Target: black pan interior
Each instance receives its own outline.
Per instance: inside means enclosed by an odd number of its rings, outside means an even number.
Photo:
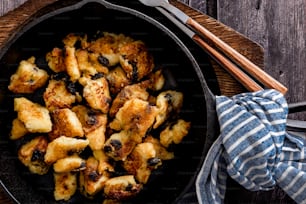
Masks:
[[[184,92],[184,105],[181,117],[192,122],[192,127],[189,134],[181,144],[174,147],[175,159],[164,163],[163,168],[154,172],[144,190],[134,199],[126,202],[130,203],[175,203],[192,181],[198,170],[203,159],[203,151],[207,129],[207,107],[205,95],[209,95],[204,87],[206,85],[205,80],[199,71],[199,67],[185,47],[167,30],[152,23],[147,19],[140,18],[132,14],[120,11],[108,9],[96,2],[90,2],[79,8],[57,13],[21,30],[17,38],[12,41],[1,56],[0,63],[0,127],[1,131],[0,148],[0,174],[1,180],[5,187],[19,203],[56,203],[53,199],[52,175],[40,176],[31,175],[20,163],[16,156],[16,143],[9,140],[9,133],[11,126],[11,122],[16,116],[13,110],[13,98],[17,96],[7,91],[10,76],[14,73],[20,61],[34,55],[39,67],[47,69],[45,54],[56,46],[62,46],[61,39],[69,33],[85,33],[92,37],[99,31],[122,33],[145,42],[154,56],[156,65],[166,68],[167,87]],[[94,200],[87,200],[78,194],[68,203],[101,203],[100,197]],[[41,103],[40,96],[43,90],[37,93],[24,95],[32,100]],[[201,55],[202,68],[211,69],[206,55]],[[194,52],[199,48],[190,47]]]

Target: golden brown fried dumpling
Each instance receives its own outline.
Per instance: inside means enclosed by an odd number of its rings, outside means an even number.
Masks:
[[[123,130],[127,130],[132,132],[131,137],[132,140],[138,143],[140,143],[142,139],[146,134],[146,133],[153,124],[154,123],[157,112],[156,106],[152,106],[146,101],[135,98],[127,101],[124,104],[119,110],[116,115],[114,120],[110,123],[110,128],[111,128],[118,131]]]
[[[109,172],[105,171],[101,172],[98,172],[99,162],[98,160],[93,157],[89,157],[86,161],[86,168],[82,171],[80,173],[80,183],[81,193],[87,197],[91,197],[95,195],[103,189],[106,181],[110,178],[110,176]]]
[[[102,65],[99,61],[100,58],[99,54],[94,53],[90,53],[86,50],[80,49],[76,51],[76,55],[80,71],[84,74],[87,75],[92,75],[92,76],[98,73],[108,74],[108,68]]]
[[[83,91],[83,96],[87,102],[90,107],[94,109],[99,110],[103,113],[108,113],[110,106],[111,100],[108,83],[104,76],[97,79],[94,79],[83,77],[80,79],[80,83],[84,86]]]
[[[142,185],[137,183],[132,175],[127,175],[123,176],[120,176],[112,178],[106,181],[104,189],[104,194],[106,198],[119,200],[123,200],[128,199],[135,196],[139,193],[142,188]]]
[[[158,70],[155,72],[150,73],[148,77],[149,83],[149,84],[148,88],[154,91],[158,91],[162,89],[165,83],[165,78],[162,72],[162,70]]]
[[[81,123],[86,137],[89,141],[89,145],[92,150],[98,150],[102,149],[105,142],[105,134],[108,120],[107,115],[89,108],[83,105],[78,105],[74,107],[73,106],[72,111],[75,112]]]
[[[155,138],[150,135],[148,136],[144,139],[144,142],[147,142],[153,144],[154,148],[156,152],[156,157],[161,159],[162,160],[170,160],[174,158],[174,153],[172,152],[167,151],[167,150],[160,142],[157,138]]]
[[[51,164],[55,162],[60,159],[64,158],[75,153],[79,153],[81,152],[88,146],[89,142],[87,139],[80,139],[63,136],[60,136],[49,143],[47,149],[45,156],[45,161],[46,163]]]
[[[70,80],[73,82],[76,82],[81,76],[81,72],[80,72],[76,56],[76,49],[75,47],[65,46],[65,54],[64,63],[66,67],[66,71],[69,76],[70,76]]]
[[[171,114],[177,114],[180,110],[183,104],[183,95],[182,93],[177,91],[167,90],[168,91],[161,92],[157,97],[156,101],[156,105],[158,109],[158,113],[156,117],[156,120],[153,127],[155,129],[158,127],[169,118]]]
[[[161,165],[161,159],[157,157],[156,151],[153,144],[148,142],[143,143],[137,144],[133,151],[123,163],[123,166],[126,171],[130,174],[134,175],[137,181],[144,184],[147,183],[148,180],[151,174],[151,171]]]
[[[68,91],[66,87],[65,81],[61,81],[53,80],[54,79],[50,80],[48,86],[45,91],[43,95],[43,97],[46,107],[51,111],[56,109],[65,108],[71,108],[71,105],[76,102],[77,97],[73,94]]]
[[[85,169],[85,160],[80,157],[79,156],[75,154],[76,155],[68,156],[66,157],[58,160],[53,164],[53,168],[55,172],[60,173],[75,171],[79,171]]]
[[[123,70],[120,66],[117,66],[117,67],[110,70],[106,77],[109,83],[109,87],[110,91],[112,94],[116,94],[121,91],[121,89],[125,87],[127,85],[131,84],[131,80],[128,79],[125,72]]]
[[[101,61],[103,65],[108,67],[113,66],[119,63],[119,55],[118,51],[119,47],[128,42],[134,41],[131,38],[126,36],[122,34],[116,34],[112,33],[104,32],[102,37],[92,42],[88,48],[89,51],[100,54],[101,56]]]
[[[179,144],[188,133],[188,132],[190,128],[190,122],[187,122],[181,119],[179,119],[175,124],[171,124],[166,127],[160,134],[160,140],[161,144],[165,147],[167,147],[171,144]]]
[[[131,132],[126,130],[124,132],[124,130],[117,133],[112,134],[109,139],[105,142],[104,148],[105,154],[117,161],[119,160],[124,161],[127,157],[132,151],[138,142],[137,142],[132,139]]]
[[[85,49],[86,48],[88,47],[87,36],[88,35],[81,35],[73,33],[69,33],[69,34],[65,36],[65,38],[61,41],[63,42],[65,46],[74,47],[75,47],[77,42],[80,42],[81,48]]]
[[[51,131],[52,129],[52,124],[48,109],[23,97],[19,98],[15,98],[14,101],[14,110],[17,112],[18,118],[25,126],[28,131],[34,133],[46,133]]]
[[[51,116],[53,120],[53,125],[52,130],[49,134],[49,138],[52,140],[63,135],[63,136],[70,137],[83,137],[84,133],[82,125],[77,116],[75,112],[74,113],[71,109],[65,108],[63,109],[57,109],[51,112]]]
[[[24,124],[17,118],[15,119],[14,119],[12,123],[12,127],[10,137],[10,139],[15,140],[20,138],[27,134],[29,132],[26,128]]]
[[[146,101],[148,99],[149,95],[149,94],[144,87],[141,86],[141,84],[132,84],[134,85],[129,85],[124,87],[117,95],[114,99],[112,103],[112,105],[110,109],[109,114],[112,117],[114,117],[118,111],[124,104],[127,101],[131,99],[136,98]]]
[[[48,52],[46,55],[46,60],[50,69],[55,72],[58,73],[58,72],[62,72],[66,71],[66,68],[64,62],[64,51],[61,49],[56,47],[51,50],[53,51]]]
[[[27,60],[23,60],[21,61],[15,74],[12,75],[10,79],[10,83],[8,87],[9,90],[15,93],[32,93],[39,88],[43,87],[46,83],[49,77],[48,73],[44,70],[37,67],[35,63],[35,57],[32,57]]]
[[[66,173],[54,173],[54,184],[55,182],[54,197],[56,201],[58,201],[62,200],[67,201],[74,195],[77,189],[77,174],[69,172],[64,172]]]
[[[149,74],[150,74],[153,69],[155,65],[154,64],[153,58],[148,51],[145,45],[142,41],[134,41],[129,43],[128,43],[120,47],[119,51],[120,53],[120,63],[123,69],[126,73],[128,78],[132,80],[133,81],[139,81]]]
[[[98,160],[99,164],[98,165],[97,170],[99,174],[103,174],[103,172],[114,172],[115,170],[114,171],[114,166],[113,166],[109,163],[110,157],[108,157],[102,149],[100,150],[94,150],[93,153],[94,158]]]
[[[44,155],[45,155],[48,143],[47,139],[43,136],[38,136],[21,146],[21,147],[18,152],[18,157],[21,162],[26,166],[27,166],[31,173],[42,175],[47,173],[49,169],[50,166],[44,162]]]

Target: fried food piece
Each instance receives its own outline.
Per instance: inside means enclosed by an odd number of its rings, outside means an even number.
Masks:
[[[77,42],[80,42],[81,48],[84,49],[88,47],[87,36],[88,35],[81,35],[73,33],[69,33],[69,34],[65,36],[65,38],[61,41],[63,42],[65,46],[74,47],[75,47]]]
[[[88,146],[89,142],[87,139],[78,139],[64,136],[60,136],[49,143],[47,149],[45,156],[45,161],[47,164],[51,164],[55,162],[60,159],[64,158],[75,153],[79,153],[81,152]]]
[[[93,157],[89,157],[86,161],[86,166],[85,170],[81,171],[80,176],[80,181],[81,193],[86,196],[91,197],[95,195],[103,189],[107,180],[110,178],[109,172],[105,171],[101,172],[98,172],[99,162],[98,160]]]
[[[15,140],[16,140],[22,137],[28,133],[29,132],[26,128],[24,124],[17,118],[15,119],[14,119],[12,123],[12,127],[10,135],[10,139]]]
[[[46,60],[50,69],[55,72],[57,73],[66,71],[66,68],[64,62],[64,51],[61,49],[56,47],[51,50],[53,51],[48,52],[46,55]]]
[[[149,84],[148,88],[154,91],[158,91],[162,89],[165,83],[165,78],[162,72],[162,70],[156,70],[158,71],[149,74],[148,78],[150,83]]]
[[[103,148],[106,154],[107,155],[117,161],[122,160],[120,161],[124,161],[127,157],[132,151],[138,142],[137,142],[132,139],[131,132],[126,130],[124,130],[117,133],[115,133],[111,135],[109,139],[105,142],[104,148]]]
[[[102,149],[105,142],[105,134],[108,120],[107,115],[97,111],[90,109],[83,105],[78,105],[74,107],[73,106],[72,111],[75,112],[81,123],[86,137],[89,141],[89,145],[92,150],[97,150]]]
[[[12,75],[10,79],[10,83],[8,87],[9,90],[15,93],[32,93],[39,88],[43,87],[46,83],[49,77],[48,73],[44,70],[37,67],[35,63],[35,57],[31,57],[27,60],[22,60],[19,64],[17,71]]]
[[[111,117],[114,117],[118,111],[125,103],[127,101],[131,99],[137,98],[145,101],[148,99],[149,95],[149,94],[143,86],[140,85],[142,84],[132,84],[134,85],[129,85],[124,87],[118,94],[113,101],[110,109],[109,114]]]
[[[102,149],[101,150],[97,150],[93,151],[93,155],[95,159],[97,159],[99,163],[97,169],[97,170],[99,174],[104,174],[102,173],[106,171],[109,172],[114,172],[115,170],[114,171],[114,166],[112,166],[109,162],[109,158]]]
[[[48,108],[49,111],[52,111],[56,109],[65,108],[71,108],[71,105],[76,102],[76,96],[68,91],[66,87],[66,85],[64,81],[59,81],[52,79],[51,81],[50,79],[48,86],[45,91],[43,95],[43,98],[47,108]]]
[[[128,78],[135,82],[139,81],[149,74],[150,74],[154,67],[154,61],[152,56],[148,51],[145,45],[142,41],[134,41],[125,44],[121,46],[119,50],[120,56],[120,63],[123,69],[126,73]]]
[[[179,144],[188,133],[188,132],[190,128],[190,122],[187,122],[181,119],[180,119],[176,121],[176,123],[168,125],[160,134],[160,141],[163,146],[166,147],[173,143],[175,144]]]
[[[65,46],[65,54],[64,63],[66,67],[67,74],[70,76],[70,80],[73,82],[76,82],[81,76],[81,72],[80,72],[76,56],[75,51],[76,53],[76,49],[75,47]]]
[[[21,146],[21,147],[18,151],[18,157],[19,159],[32,173],[42,175],[47,173],[49,169],[50,166],[44,162],[44,155],[45,155],[48,144],[48,143],[47,139],[43,136],[38,136],[33,139],[25,144]]]
[[[54,192],[54,197],[56,201],[64,200],[67,201],[74,195],[77,189],[77,175],[74,173],[68,172],[64,172],[66,173],[55,173],[53,174],[54,176],[55,187]]]
[[[17,112],[18,118],[25,126],[28,131],[34,133],[47,133],[51,131],[52,129],[52,124],[48,109],[23,97],[19,98],[15,98],[14,101],[14,110]]]
[[[146,133],[153,124],[154,123],[157,112],[157,110],[155,106],[151,106],[147,101],[140,100],[140,99],[135,98],[125,102],[124,104],[119,110],[116,115],[114,120],[110,123],[110,128],[111,128],[118,131],[123,130],[127,130],[132,132],[131,140],[137,142],[135,143],[140,143],[142,139],[146,134]]]
[[[108,199],[123,200],[128,199],[135,196],[139,193],[142,188],[142,185],[137,183],[132,175],[126,175],[124,176],[120,176],[112,178],[106,181],[104,189],[104,194]]]
[[[80,78],[80,82],[84,87],[83,92],[83,96],[86,100],[90,107],[94,109],[99,110],[103,113],[108,113],[110,106],[111,100],[108,83],[105,77],[101,77],[97,79],[92,79],[84,77]]]
[[[101,58],[100,60],[104,66],[105,66],[109,67],[114,66],[119,63],[119,55],[118,51],[119,47],[126,43],[133,41],[133,39],[122,34],[117,34],[105,32],[103,32],[103,36],[96,40],[92,42],[88,48],[89,51],[100,54]]]
[[[90,53],[86,50],[80,49],[76,51],[76,55],[80,71],[84,74],[91,75],[93,76],[94,75],[98,73],[108,74],[108,69],[107,67],[102,65],[99,61],[100,57],[99,54],[94,53]]]
[[[153,144],[148,142],[143,143],[137,144],[133,151],[123,163],[123,166],[126,171],[130,174],[134,175],[137,181],[143,184],[146,184],[151,174],[151,171],[156,168],[162,164],[162,162],[160,158],[156,157],[156,151]]]
[[[76,51],[76,57],[78,62],[79,68],[79,69],[83,74],[94,75],[98,72],[97,71],[92,65],[89,61],[89,58],[87,50],[80,49]]]
[[[167,151],[167,150],[160,142],[157,138],[155,138],[150,135],[148,136],[144,139],[144,142],[147,142],[153,144],[154,148],[156,152],[156,157],[161,159],[162,160],[170,160],[174,158],[174,153],[172,152]]]
[[[124,71],[120,66],[116,66],[118,67],[114,68],[111,70],[109,72],[106,76],[107,79],[109,83],[109,87],[110,91],[112,94],[116,94],[120,92],[124,86],[131,84],[131,80],[128,79],[125,72]]]
[[[155,129],[161,125],[163,123],[169,118],[171,114],[175,115],[176,114],[180,111],[183,104],[183,95],[182,93],[177,91],[167,90],[168,91],[161,92],[157,97],[156,105],[158,109],[158,113],[156,117],[156,120],[153,127]]]
[[[53,165],[53,168],[55,172],[60,173],[75,171],[79,171],[84,169],[86,168],[85,164],[85,160],[80,157],[77,155],[71,155],[73,156],[69,156],[62,159],[57,160]]]
[[[75,112],[74,113],[71,109],[65,108],[63,109],[57,109],[51,112],[51,116],[53,120],[53,124],[52,131],[48,134],[51,141],[52,140],[53,140],[63,135],[63,136],[70,137],[83,137],[84,133],[82,125],[77,116]]]

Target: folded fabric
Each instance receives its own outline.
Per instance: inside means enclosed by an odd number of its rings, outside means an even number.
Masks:
[[[226,181],[229,176],[245,188],[251,191],[268,190],[272,189],[277,185],[285,191],[292,199],[298,203],[306,203],[306,163],[304,159],[306,158],[305,146],[306,142],[304,138],[286,132],[286,121],[288,113],[288,106],[286,101],[282,94],[275,90],[271,89],[267,90],[240,94],[230,98],[225,96],[216,96],[216,106],[217,114],[220,126],[220,135],[213,144],[210,149],[204,162],[196,181],[196,192],[199,203],[208,204],[223,203],[226,190]]]

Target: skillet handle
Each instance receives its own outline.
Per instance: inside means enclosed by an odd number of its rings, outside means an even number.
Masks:
[[[306,101],[301,101],[303,102],[292,103],[288,104],[289,112],[290,113],[294,113],[306,111]]]
[[[287,124],[286,122],[287,127],[287,131],[288,130],[299,132],[306,132],[306,121],[299,120],[287,119]],[[303,102],[300,102],[288,104],[289,114],[301,112],[306,111],[306,101],[301,101]]]

